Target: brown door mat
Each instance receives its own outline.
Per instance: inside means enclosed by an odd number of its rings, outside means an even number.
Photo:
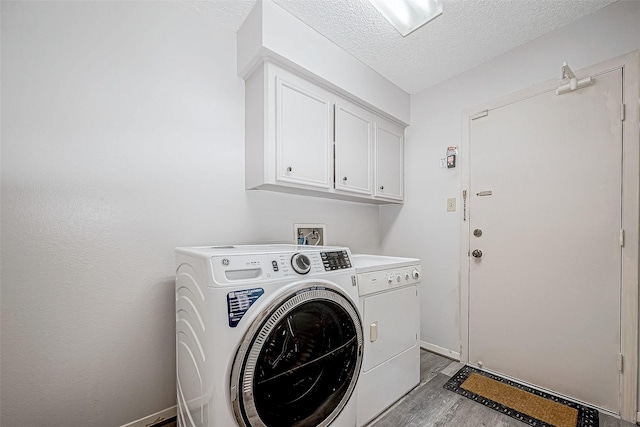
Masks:
[[[444,385],[445,389],[452,391],[520,421],[535,427],[598,427],[599,423],[598,411],[580,404],[563,399],[498,376],[474,368],[466,365],[460,370]]]

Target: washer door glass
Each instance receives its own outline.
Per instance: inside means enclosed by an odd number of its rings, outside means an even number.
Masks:
[[[267,319],[257,327],[249,330],[236,358],[232,383],[232,395],[237,396],[233,406],[239,422],[246,426],[287,427],[326,426],[338,415],[352,394],[359,373],[362,360],[362,330],[359,317],[353,305],[337,291],[321,287],[306,288],[275,303],[268,310]],[[233,393],[234,385],[241,393]]]

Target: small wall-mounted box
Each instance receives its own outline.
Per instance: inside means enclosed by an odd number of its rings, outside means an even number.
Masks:
[[[326,245],[326,224],[294,224],[294,243],[301,245]]]

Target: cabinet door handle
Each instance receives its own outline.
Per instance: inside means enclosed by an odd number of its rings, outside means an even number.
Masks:
[[[380,186],[380,188],[379,186],[380,190],[384,190],[384,186]]]
[[[290,172],[292,172],[292,167],[287,167],[287,171]]]
[[[345,181],[346,183],[347,179],[347,178],[346,175],[343,179],[343,181]]]

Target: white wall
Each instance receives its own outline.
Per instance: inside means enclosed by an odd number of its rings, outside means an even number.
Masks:
[[[199,15],[177,2],[3,2],[2,6],[1,300],[1,425],[6,426],[56,425],[75,426],[118,426],[174,405],[174,247],[180,245],[285,242],[292,238],[293,222],[326,222],[329,243],[349,245],[355,252],[379,252],[379,210],[377,206],[266,192],[244,191],[244,83],[236,73],[236,34],[219,27],[210,17]]]
[[[313,79],[317,80],[341,94],[357,102],[362,103],[395,121],[400,121],[407,124],[410,118],[410,95],[401,89],[291,14],[280,6],[269,0],[261,0],[256,4],[238,32],[238,70],[240,75],[246,77],[253,72],[257,64],[264,58],[273,58]]]
[[[421,329],[422,341],[459,353],[460,345],[459,291],[458,275],[460,268],[460,226],[462,206],[460,182],[460,169],[439,169],[438,160],[445,156],[448,145],[461,145],[461,123],[463,111],[478,105],[550,79],[559,78],[562,61],[567,61],[572,69],[577,70],[640,49],[640,1],[619,1],[595,13],[550,33],[427,90],[412,96],[411,113],[411,126],[407,129],[405,152],[405,205],[401,208],[393,206],[381,208],[382,253],[398,254],[422,258],[423,280]],[[446,199],[450,197],[457,197],[458,212],[446,213]],[[465,147],[461,147],[461,156],[466,155]]]

